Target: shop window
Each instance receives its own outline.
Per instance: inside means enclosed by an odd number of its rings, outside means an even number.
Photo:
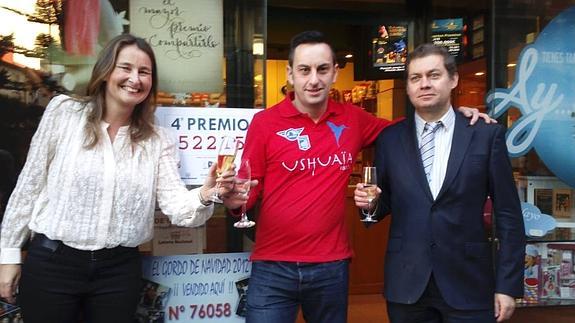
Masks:
[[[487,96],[487,104],[491,112],[508,127],[507,141],[522,206],[528,243],[526,251],[525,295],[522,304],[575,304],[575,272],[573,264],[575,253],[575,204],[573,200],[575,189],[575,114],[573,82],[575,75],[575,48],[570,40],[575,36],[575,29],[570,22],[575,20],[575,4],[571,1],[555,1],[520,3],[513,1],[495,2],[495,45],[492,65],[495,67],[494,88]]]

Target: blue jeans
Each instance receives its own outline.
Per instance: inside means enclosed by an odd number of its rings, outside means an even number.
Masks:
[[[259,261],[253,262],[247,295],[247,323],[293,323],[296,319],[298,308],[301,304],[304,319],[309,323],[343,323],[347,321],[348,283],[349,261],[345,260],[322,263],[303,263],[291,262]]]

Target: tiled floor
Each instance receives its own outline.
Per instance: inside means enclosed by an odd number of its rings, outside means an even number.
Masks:
[[[386,312],[386,305],[384,299],[380,294],[374,295],[349,295],[348,318],[348,323],[388,323]],[[300,313],[298,317],[297,323],[305,323]]]

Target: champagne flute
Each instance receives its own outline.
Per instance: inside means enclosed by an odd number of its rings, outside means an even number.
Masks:
[[[372,203],[376,197],[377,189],[377,182],[376,167],[363,167],[363,189],[367,194],[368,203],[369,209],[365,218],[360,221],[367,222],[377,222],[374,218],[373,220],[374,213],[371,212]]]
[[[251,173],[251,169],[250,164],[248,159],[244,159],[241,163],[240,168],[236,177],[235,185],[241,192],[244,196],[248,196],[250,189]],[[248,228],[254,226],[255,222],[248,219],[246,211],[246,204],[244,203],[241,208],[241,219],[237,222],[234,223],[234,227],[239,228]]]
[[[218,178],[222,176],[222,174],[231,168],[234,163],[237,152],[238,146],[237,140],[233,137],[227,135],[223,135],[221,139],[218,149],[217,163],[216,174]],[[217,181],[214,194],[211,198],[213,202],[222,203],[222,201],[219,196],[220,183]]]

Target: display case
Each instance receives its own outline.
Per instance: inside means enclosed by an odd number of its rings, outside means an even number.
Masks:
[[[575,209],[573,203],[573,190],[557,178],[552,176],[516,176],[516,180],[518,191],[522,205],[523,214],[526,226],[527,243],[525,257],[525,274],[524,285],[525,289],[524,298],[519,302],[519,306],[550,306],[575,305]]]
[[[533,232],[533,235],[527,232],[529,241],[575,241],[575,211],[573,203],[573,190],[556,177],[550,176],[516,176],[517,188],[521,202],[536,206],[541,215],[537,213],[524,218],[526,222],[540,220],[540,218],[533,219],[533,217],[548,215],[554,222],[553,228],[549,227],[540,229],[551,229],[546,232]],[[533,229],[537,230],[536,225]],[[525,207],[523,207],[525,216]]]

